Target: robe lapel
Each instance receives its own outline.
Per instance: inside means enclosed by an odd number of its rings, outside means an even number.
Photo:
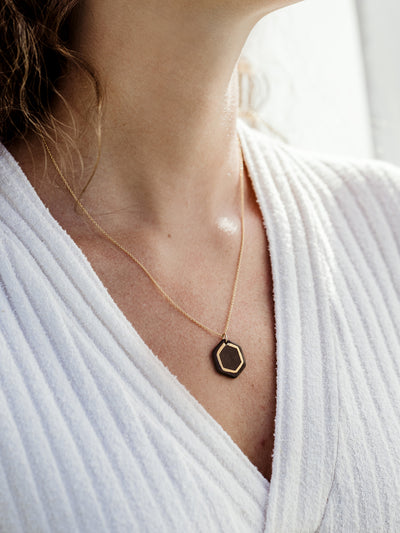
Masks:
[[[338,434],[338,394],[335,358],[335,343],[330,313],[330,297],[333,281],[328,270],[326,230],[321,223],[319,198],[311,199],[316,192],[301,165],[285,167],[280,158],[280,149],[266,146],[269,141],[239,120],[239,130],[245,159],[259,204],[269,241],[273,279],[277,351],[277,407],[275,423],[275,443],[272,474],[266,520],[265,533],[301,532],[316,531],[321,523],[334,476]]]

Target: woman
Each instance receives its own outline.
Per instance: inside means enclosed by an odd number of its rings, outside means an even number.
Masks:
[[[6,532],[204,532],[400,531],[400,221],[400,169],[381,162],[334,159],[303,152],[267,138],[238,119],[237,62],[248,34],[260,18],[291,0],[113,1],[4,0],[0,13],[1,73],[0,246],[0,530]]]

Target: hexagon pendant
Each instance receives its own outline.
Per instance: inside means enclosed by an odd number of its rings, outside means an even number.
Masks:
[[[223,339],[212,351],[212,355],[215,367],[218,372],[228,377],[235,378],[243,371],[246,365],[242,350],[238,345],[228,340]]]

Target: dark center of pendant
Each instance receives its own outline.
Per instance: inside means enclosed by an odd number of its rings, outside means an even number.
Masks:
[[[218,372],[226,376],[234,378],[238,376],[242,372],[246,365],[244,357],[240,346],[230,341],[222,340],[214,349],[212,353],[215,367]]]

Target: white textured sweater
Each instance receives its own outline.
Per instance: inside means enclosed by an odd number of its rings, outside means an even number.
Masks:
[[[268,235],[273,279],[277,348],[277,404],[272,478],[269,484],[219,425],[156,357],[117,307],[80,249],[49,213],[10,154],[0,147],[0,533],[49,533],[192,532],[197,533],[400,532],[400,170],[386,163],[335,158],[294,150],[237,121],[245,158]]]

